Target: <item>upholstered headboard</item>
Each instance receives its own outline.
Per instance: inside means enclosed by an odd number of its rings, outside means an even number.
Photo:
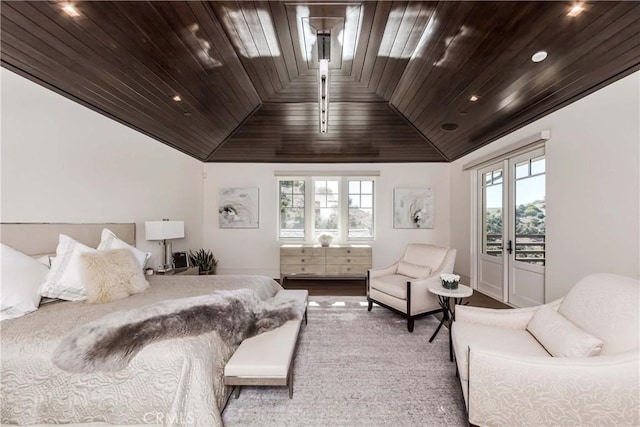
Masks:
[[[5,244],[19,251],[29,255],[35,255],[55,253],[58,242],[59,234],[64,234],[94,249],[100,243],[101,233],[104,228],[108,228],[122,240],[135,247],[135,223],[91,223],[81,224],[59,223],[1,223],[0,228],[0,241]]]

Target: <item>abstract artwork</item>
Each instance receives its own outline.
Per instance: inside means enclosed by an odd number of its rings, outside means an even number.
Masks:
[[[259,188],[222,188],[219,192],[219,228],[259,228]]]
[[[432,188],[396,188],[394,191],[394,228],[434,228],[434,194]]]

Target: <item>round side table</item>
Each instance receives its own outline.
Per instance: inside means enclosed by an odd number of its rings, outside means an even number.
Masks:
[[[443,310],[443,315],[440,323],[434,333],[429,340],[431,343],[438,333],[443,324],[447,321],[447,326],[449,330],[449,343],[450,361],[453,361],[453,354],[451,336],[451,326],[455,318],[455,305],[462,304],[463,299],[472,296],[473,292],[473,289],[465,285],[459,284],[457,289],[450,289],[444,288],[440,282],[429,286],[429,291],[438,297],[438,301]],[[451,300],[453,300],[453,305],[451,305]]]

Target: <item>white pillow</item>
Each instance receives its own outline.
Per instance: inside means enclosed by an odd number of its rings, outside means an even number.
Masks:
[[[0,321],[21,316],[36,310],[40,302],[39,287],[49,270],[46,266],[31,257],[4,244],[0,244],[1,271],[0,276]]]
[[[527,326],[527,330],[537,339],[552,356],[557,357],[586,357],[598,355],[602,349],[603,342],[575,325],[570,321],[550,307],[546,306],[537,310]]]
[[[428,277],[432,270],[431,266],[423,266],[406,262],[401,260],[398,265],[397,274],[403,275],[414,278],[421,278]]]
[[[52,259],[52,264],[44,282],[40,288],[40,294],[45,297],[62,299],[72,301],[86,300],[86,290],[81,279],[81,264],[80,255],[84,253],[96,253],[96,249],[91,248],[78,242],[64,234],[60,234],[59,241],[56,251],[56,257]]]
[[[140,293],[147,289],[149,285],[144,275],[143,270],[139,268],[138,261],[133,253],[127,249],[115,249],[113,250],[99,251],[95,253],[85,253],[81,255],[82,265],[82,278],[87,290],[87,303],[105,303],[127,297],[132,294]]]
[[[110,230],[105,228],[102,232],[101,241],[97,248],[100,251],[112,249],[127,249],[131,251],[135,256],[139,264],[141,269],[145,269],[144,268],[152,253],[146,253],[128,244],[120,239]]]

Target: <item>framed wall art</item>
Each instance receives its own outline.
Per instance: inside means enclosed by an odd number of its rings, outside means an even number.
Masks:
[[[394,191],[394,210],[393,214],[394,228],[402,229],[407,228],[418,228],[427,229],[434,228],[434,193],[432,188],[428,187],[426,188],[396,188]]]
[[[219,191],[219,228],[259,228],[259,188],[221,188]]]

